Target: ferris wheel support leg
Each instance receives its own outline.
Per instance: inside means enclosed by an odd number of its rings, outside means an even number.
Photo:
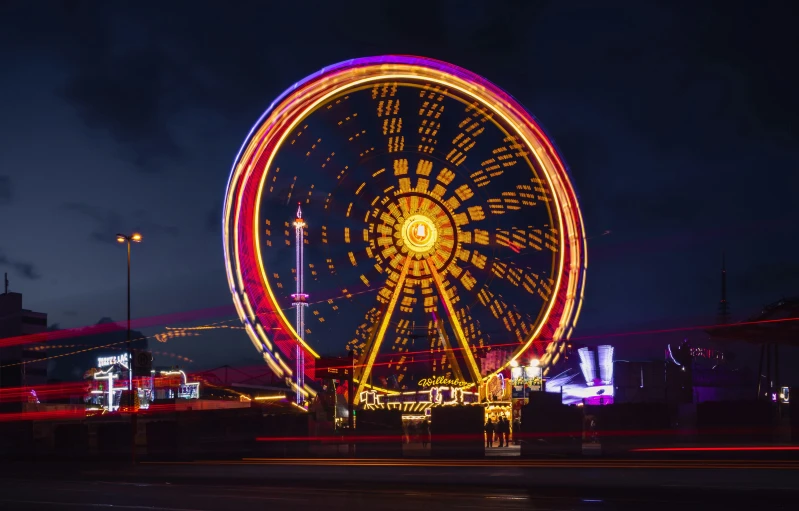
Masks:
[[[429,258],[426,262],[438,290],[440,298],[445,306],[445,312],[449,320],[458,341],[463,350],[464,358],[467,362],[467,366],[475,384],[479,383],[481,377],[480,372],[475,359],[465,335],[460,324],[454,314],[454,310],[451,302],[444,288],[441,276],[437,271],[433,262]]]
[[[395,285],[392,295],[385,312],[381,319],[379,327],[375,330],[367,351],[366,362],[359,377],[357,391],[355,395],[355,402],[358,403],[360,394],[369,377],[379,349],[402,290],[410,265],[411,257],[407,256],[404,262],[398,279]]]
[[[438,323],[438,328],[440,337],[443,342],[446,354],[450,363],[454,377],[459,380],[465,381],[464,377],[459,365],[449,338],[445,331],[443,318],[439,318]]]

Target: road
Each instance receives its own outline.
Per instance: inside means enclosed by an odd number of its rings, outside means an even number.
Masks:
[[[799,491],[799,461],[689,461],[515,460],[252,460],[241,461],[141,464],[134,468],[126,464],[86,465],[65,464],[5,465],[0,483],[0,509],[29,510],[78,510],[110,508],[121,510],[206,511],[245,509],[264,509],[439,510],[452,509],[621,510],[698,509],[795,509]]]

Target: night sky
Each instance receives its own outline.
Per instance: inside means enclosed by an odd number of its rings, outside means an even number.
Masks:
[[[713,323],[719,301],[721,254],[726,251],[733,319],[744,319],[780,297],[799,295],[799,271],[797,227],[799,177],[796,8],[790,3],[701,2],[702,6],[668,2],[460,2],[391,2],[58,2],[0,1],[0,271],[8,271],[12,290],[24,293],[25,307],[45,312],[62,328],[96,323],[101,317],[125,318],[125,254],[113,234],[141,230],[145,240],[133,250],[133,317],[141,317],[230,305],[221,242],[221,201],[233,159],[253,123],[281,91],[324,66],[355,57],[393,53],[416,54],[444,60],[481,74],[512,94],[534,114],[556,142],[569,166],[579,195],[590,241],[586,299],[576,336]],[[193,358],[196,367],[259,362],[254,349],[240,330],[172,340],[160,348]],[[664,345],[635,338],[624,342],[631,352],[660,356]]]

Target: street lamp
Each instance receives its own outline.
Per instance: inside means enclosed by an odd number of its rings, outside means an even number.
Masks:
[[[129,379],[129,391],[133,392],[133,387],[132,383],[134,359],[131,347],[131,326],[130,303],[130,280],[131,258],[131,242],[138,243],[142,241],[142,235],[135,231],[132,235],[116,234],[117,243],[127,243],[127,341],[126,345],[129,359],[128,363]]]
[[[129,389],[128,388],[130,401],[129,405],[131,413],[131,458],[134,466],[136,462],[136,435],[137,427],[134,392],[132,382],[135,363],[131,347],[131,330],[130,307],[130,278],[131,256],[131,242],[138,243],[142,241],[142,234],[135,232],[130,235],[117,234],[116,238],[118,243],[127,243],[127,338],[126,347],[128,355]]]

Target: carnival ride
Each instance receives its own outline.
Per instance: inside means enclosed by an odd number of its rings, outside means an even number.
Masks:
[[[583,293],[586,263],[585,238],[578,203],[565,167],[553,144],[530,114],[508,94],[478,75],[444,62],[409,56],[385,56],[351,60],[328,67],[298,83],[278,97],[253,127],[235,160],[225,196],[223,234],[227,274],[236,309],[251,340],[275,375],[287,378],[300,397],[313,395],[314,360],[321,354],[350,350],[355,356],[356,400],[366,388],[399,393],[433,377],[444,377],[462,391],[489,379],[516,359],[536,356],[545,368],[556,361],[577,320]],[[481,369],[480,356],[496,346],[509,351],[504,364],[489,371]],[[297,309],[295,325],[286,316],[293,306]]]

